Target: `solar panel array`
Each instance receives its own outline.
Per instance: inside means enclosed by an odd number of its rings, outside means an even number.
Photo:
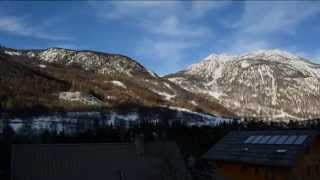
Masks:
[[[299,145],[304,143],[304,141],[309,137],[306,135],[276,135],[272,136],[268,135],[268,136],[259,135],[257,136],[250,136],[243,142],[246,144],[279,144],[292,145],[290,144]]]

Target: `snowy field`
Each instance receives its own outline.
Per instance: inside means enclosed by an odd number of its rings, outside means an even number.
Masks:
[[[18,133],[30,130],[34,133],[40,133],[46,130],[53,131],[58,133],[62,132],[70,134],[81,131],[94,128],[98,126],[100,127],[107,126],[119,126],[127,128],[136,124],[142,121],[151,123],[155,124],[160,122],[162,118],[160,114],[155,114],[151,116],[145,117],[147,116],[140,115],[136,112],[120,113],[112,111],[108,112],[78,112],[58,113],[54,113],[46,115],[41,115],[30,117],[24,118],[18,117],[20,118],[5,117],[5,115],[0,115],[0,121],[1,125],[0,128],[5,126],[6,123],[10,125],[14,131]],[[189,111],[191,110],[174,107],[169,107],[176,114],[169,118],[170,122],[178,121],[188,126],[214,126],[220,123],[225,122],[230,122],[233,120],[225,118],[213,116],[196,112]]]

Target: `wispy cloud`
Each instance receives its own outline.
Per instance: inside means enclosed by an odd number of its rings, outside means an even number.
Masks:
[[[203,16],[212,11],[213,10],[219,9],[224,7],[232,3],[230,2],[232,1],[218,1],[212,2],[214,1],[208,1],[196,0],[191,2],[191,10],[188,12],[193,16],[198,17]]]
[[[211,36],[214,34],[213,33],[208,27],[204,26],[195,26],[188,22],[181,20],[178,16],[174,15],[170,15],[157,22],[151,21],[144,23],[143,25],[146,31],[159,35],[166,36],[170,36],[178,38],[180,37],[187,38],[200,38],[206,36]]]
[[[309,2],[311,1],[303,2],[282,2],[257,2],[249,1],[245,3],[244,12],[240,20],[236,25],[235,28],[241,28],[244,32],[255,33],[264,33],[281,32],[279,31],[287,32],[294,31],[295,27],[311,16],[320,13],[320,2]]]
[[[214,29],[207,24],[203,24],[198,20],[208,13],[222,7],[228,3],[197,1],[186,2],[178,1],[141,1],[137,2],[129,1],[123,1],[117,2],[113,2],[90,2],[91,6],[95,9],[98,17],[106,21],[116,21],[127,20],[133,28],[137,28],[144,33],[143,41],[138,42],[136,50],[136,54],[140,54],[154,61],[160,61],[166,72],[161,72],[164,73],[171,72],[179,69],[184,63],[183,58],[187,51],[194,47],[203,44],[210,38],[214,38],[215,34]]]
[[[134,19],[139,18],[158,18],[163,16],[167,13],[171,13],[176,10],[180,7],[181,2],[171,1],[141,1],[137,2],[133,1],[104,1],[106,2],[100,1],[89,1],[89,5],[95,9],[97,15],[102,18],[111,19],[117,19],[115,20],[126,18]]]
[[[40,25],[37,25],[28,23],[28,17],[26,16],[22,17],[12,16],[1,15],[3,16],[0,16],[0,31],[3,31],[22,36],[31,37],[41,39],[57,41],[70,40],[71,38],[69,37],[52,33],[49,33],[49,31]]]
[[[294,36],[297,29],[301,27],[301,24],[308,20],[310,18],[320,13],[320,2],[295,2],[291,1],[281,2],[274,1],[274,2],[249,1],[245,2],[243,11],[238,19],[235,19],[231,22],[225,24],[235,31],[229,40],[230,44],[227,48],[228,51],[239,53],[240,52],[251,51],[257,49],[279,48],[290,49],[290,47],[285,47],[278,43],[277,35],[285,36],[289,37]]]
[[[195,16],[186,9],[186,4],[179,1],[141,1],[137,2],[131,1],[113,1],[111,2],[90,2],[91,6],[95,8],[97,15],[105,20],[126,20],[133,23],[129,24],[140,28],[148,33],[153,33],[159,35],[167,36],[192,37],[197,37],[205,35],[210,33],[209,28],[202,26],[198,24],[198,26],[193,26],[192,22],[189,17]],[[196,10],[191,10],[198,13],[201,9],[199,6]],[[208,7],[202,12],[203,13],[208,11]],[[192,9],[194,5],[192,5],[191,8]]]

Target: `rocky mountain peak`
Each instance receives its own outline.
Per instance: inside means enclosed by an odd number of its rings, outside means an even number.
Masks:
[[[211,54],[202,60],[205,61],[221,62],[225,62],[231,59],[235,58],[235,55],[227,54],[226,53],[220,54],[213,53]]]
[[[292,119],[306,118],[306,116],[319,117],[320,111],[316,108],[320,103],[320,65],[311,62],[305,59],[283,50],[275,49],[270,50],[259,50],[238,55],[212,54],[197,63],[190,66],[186,69],[177,73],[166,76],[169,80],[194,93],[205,94],[209,97],[216,98],[222,104],[230,109],[234,110],[234,113],[240,116],[253,116],[263,118],[294,118]]]
[[[255,59],[266,60],[277,61],[281,61],[296,60],[301,59],[300,57],[293,54],[289,52],[283,50],[277,49],[264,50],[260,49],[262,50],[258,50],[243,54],[238,56],[239,59]]]
[[[7,48],[0,52],[0,73],[1,77],[0,86],[0,94],[4,97],[6,103],[1,103],[0,109],[3,107],[7,109],[19,107],[27,106],[31,108],[42,106],[52,110],[58,109],[75,110],[79,109],[84,110],[92,110],[104,108],[126,108],[125,111],[132,107],[135,111],[142,107],[158,108],[176,111],[191,114],[198,117],[202,124],[211,124],[218,118],[208,115],[208,113],[221,116],[234,116],[228,110],[215,101],[204,101],[202,96],[199,96],[187,91],[164,78],[159,77],[154,73],[149,71],[136,61],[126,56],[114,54],[85,50],[79,51],[59,48],[55,48],[28,50],[20,50]],[[192,123],[195,124],[199,121],[192,118]],[[142,117],[138,120],[144,120],[151,117]],[[115,122],[117,118],[113,118],[111,121]],[[180,112],[178,117],[182,117]]]
[[[258,50],[246,53],[240,54],[227,54],[225,53],[221,54],[213,53],[208,56],[202,60],[198,63],[190,65],[187,69],[191,73],[203,71],[207,74],[212,74],[212,71],[216,71],[218,69],[224,66],[225,64],[248,60],[261,60],[275,62],[280,62],[285,63],[297,61],[301,61],[302,59],[300,57],[286,51],[278,49],[272,49],[270,50]],[[246,67],[244,63],[242,67]]]
[[[146,69],[140,64],[136,61],[128,57],[122,55],[105,53],[86,50],[73,50],[55,47],[44,49],[23,50],[9,49],[4,49],[4,53],[11,56],[25,56],[31,58],[37,59],[49,63],[58,63],[66,65],[79,64],[83,69],[103,74],[115,75],[120,74],[131,76],[138,74],[150,75],[157,78],[158,76],[154,73]]]
[[[208,56],[201,61],[207,61],[223,63],[233,60],[253,59],[268,60],[296,60],[301,59],[300,57],[291,53],[290,52],[279,49],[262,49],[254,51],[238,54],[233,54],[223,53],[221,54],[213,53]]]

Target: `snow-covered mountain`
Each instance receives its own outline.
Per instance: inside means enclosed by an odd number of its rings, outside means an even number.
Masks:
[[[219,54],[212,54],[207,57],[198,63],[190,66],[182,71],[166,76],[167,79],[175,83],[185,89],[198,94],[205,94],[212,99],[216,99],[224,106],[239,116],[254,117],[258,117],[261,119],[303,119],[320,117],[320,66],[300,57],[285,51],[279,50],[260,50],[239,55]]]
[[[33,108],[38,109],[41,107],[50,111],[62,109],[65,111],[87,111],[99,109],[122,108],[125,110],[142,107],[155,108],[164,108],[168,110],[179,111],[184,112],[184,114],[193,114],[203,119],[208,113],[214,116],[234,116],[228,110],[215,101],[208,101],[204,98],[184,89],[172,82],[148,70],[136,61],[126,56],[85,50],[79,51],[59,48],[55,48],[32,50],[20,50],[0,47],[0,101],[0,110],[9,110]],[[161,109],[157,114],[161,114]],[[143,119],[142,115],[139,119]]]
[[[46,62],[51,63],[58,63],[66,65],[78,64],[84,69],[88,71],[92,71],[103,74],[125,74],[131,76],[143,73],[151,75],[156,77],[158,76],[154,73],[145,69],[142,65],[128,57],[122,55],[97,52],[85,50],[86,51],[77,51],[68,49],[58,48],[47,48],[49,49],[37,50],[25,50],[5,49],[3,53],[13,56],[24,56]]]
[[[126,56],[85,50],[80,51],[58,48],[54,48],[35,50],[19,50],[0,47],[0,88],[1,108],[13,108],[17,106],[27,107],[40,106],[71,109],[81,104],[85,106],[97,106],[110,107],[129,106],[158,107],[170,109],[183,109],[195,113],[200,112],[220,116],[255,117],[259,119],[307,119],[320,117],[320,66],[293,54],[280,50],[260,50],[239,55],[221,54],[211,54],[200,62],[192,65],[182,71],[164,77],[160,77],[134,60]]]

